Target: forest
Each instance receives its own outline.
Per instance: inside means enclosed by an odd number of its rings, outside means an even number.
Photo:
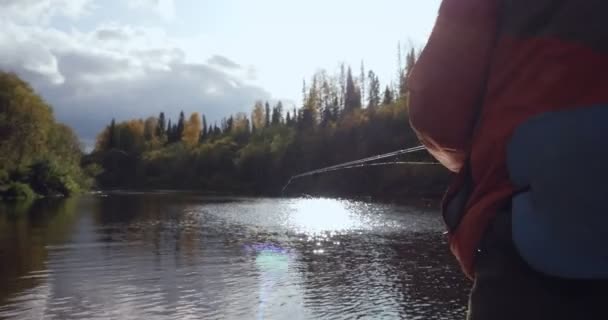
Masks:
[[[25,82],[16,75],[11,73],[0,72],[0,198],[26,198],[30,199],[39,196],[68,196],[90,188],[94,183],[94,177],[99,174],[101,168],[93,163],[82,167],[81,159],[83,155],[78,137],[69,127],[56,121],[51,107]]]
[[[399,64],[396,79],[383,86],[373,70],[366,71],[363,62],[357,72],[343,63],[334,75],[322,69],[303,83],[301,106],[285,105],[280,101],[271,102],[257,101],[250,112],[230,115],[218,122],[208,122],[202,105],[200,113],[180,114],[178,119],[170,119],[162,112],[155,116],[118,122],[113,120],[98,136],[94,150],[89,154],[84,154],[77,135],[67,126],[56,121],[52,109],[29,85],[13,73],[0,73],[0,198],[31,198],[39,196],[68,196],[91,188],[108,189],[171,189],[247,195],[278,195],[291,176],[307,171],[418,145],[418,138],[409,126],[407,79],[416,61],[417,53],[412,48],[403,57],[404,65]],[[419,165],[365,168],[329,174],[300,181],[289,191],[303,194],[378,194],[399,196],[406,193],[420,195],[439,195],[446,181],[446,172],[437,165],[427,165],[434,161],[427,153],[421,152],[400,160],[424,163]]]
[[[410,127],[408,119],[407,79],[416,61],[417,53],[412,48],[403,56],[404,66],[398,68],[396,81],[383,86],[373,70],[366,71],[363,62],[356,76],[351,67],[343,64],[334,75],[323,70],[316,72],[309,81],[304,81],[302,93],[303,101],[299,107],[286,107],[280,100],[274,103],[259,101],[255,103],[250,114],[240,113],[229,116],[217,123],[208,123],[201,105],[201,113],[181,114],[178,119],[168,119],[164,113],[144,119],[137,119],[121,122],[112,121],[98,137],[94,151],[87,161],[99,164],[104,170],[98,178],[99,185],[105,189],[124,188],[151,189],[188,189],[212,192],[263,195],[276,195],[292,175],[314,169],[418,145],[418,139]],[[398,184],[404,185],[403,177],[416,178],[419,189],[435,187],[439,193],[445,182],[445,172],[437,166],[422,166],[413,168],[368,169],[352,174],[329,174],[320,185],[314,177],[300,193],[322,192],[327,194],[339,189],[344,192],[365,193],[382,193]],[[432,162],[431,158],[426,152],[410,156],[405,160]]]

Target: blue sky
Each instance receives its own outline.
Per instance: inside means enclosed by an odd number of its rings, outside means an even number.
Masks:
[[[256,99],[300,101],[302,79],[307,78],[321,68],[334,72],[342,61],[351,64],[358,70],[361,60],[378,74],[385,84],[395,77],[397,60],[396,51],[398,42],[422,47],[431,30],[440,0],[385,0],[367,1],[327,0],[48,0],[6,0],[0,3],[0,26],[4,31],[0,38],[0,68],[17,72],[29,81],[55,108],[58,118],[73,126],[85,141],[91,141],[98,130],[113,117],[120,119],[155,115],[163,109],[172,115],[182,109],[206,113],[213,120],[230,113],[249,110]]]

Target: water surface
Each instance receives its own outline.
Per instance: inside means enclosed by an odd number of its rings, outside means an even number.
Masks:
[[[160,193],[126,193],[83,197],[76,199],[43,201],[19,208],[0,206],[0,319],[349,319],[464,319],[468,285],[448,252],[437,211],[412,207],[327,199],[277,199],[211,198],[196,194]]]

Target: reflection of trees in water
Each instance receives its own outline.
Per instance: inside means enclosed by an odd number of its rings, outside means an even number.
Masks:
[[[76,220],[76,205],[78,200],[74,198],[67,199],[44,199],[28,203],[0,203],[0,262],[0,305],[5,303],[8,298],[17,293],[35,287],[45,280],[44,277],[24,277],[32,272],[46,270],[45,264],[48,257],[47,246],[64,243],[70,235]]]
[[[303,277],[306,302],[319,316],[340,315],[346,312],[374,317],[397,318],[420,316],[426,319],[449,319],[463,317],[466,302],[467,284],[448,252],[447,245],[441,240],[441,235],[425,234],[347,234],[332,237],[330,241],[322,242],[324,254],[314,254],[317,247],[316,241],[300,243],[298,248],[300,252],[299,270]]]
[[[184,195],[160,194],[121,194],[99,199],[94,209],[91,222],[95,228],[95,237],[104,244],[90,249],[88,253],[79,249],[79,255],[88,254],[91,260],[100,265],[101,269],[82,274],[77,269],[73,275],[62,274],[55,279],[65,284],[86,283],[89,278],[97,281],[95,293],[83,288],[65,288],[72,291],[72,295],[86,293],[89,299],[96,301],[98,305],[108,307],[130,305],[131,310],[142,316],[156,307],[158,314],[200,317],[211,314],[238,313],[250,314],[257,303],[246,305],[248,291],[241,289],[255,287],[253,258],[243,256],[243,241],[240,237],[244,232],[236,226],[227,225],[215,220],[199,208],[206,200],[199,197],[190,198]],[[112,268],[123,266],[115,273],[102,268]],[[75,307],[86,310],[87,306]]]

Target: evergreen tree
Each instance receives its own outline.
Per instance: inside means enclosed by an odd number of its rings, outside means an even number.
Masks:
[[[408,93],[408,81],[417,59],[415,49],[411,47],[411,50],[407,53],[406,58],[406,65],[402,75],[400,87],[400,96],[402,97],[406,97]]]
[[[339,84],[340,88],[339,99],[339,105],[341,108],[345,108],[346,85],[346,76],[345,65],[343,62],[340,67]]]
[[[288,111],[286,115],[286,124],[287,126],[291,126],[292,124],[291,115],[289,111]]]
[[[380,95],[380,83],[378,78],[372,70],[370,70],[368,76],[369,91],[368,96],[368,108],[372,109],[377,108],[380,104],[381,100]]]
[[[340,113],[340,106],[338,97],[335,97],[331,107],[331,119],[334,123],[335,122],[339,119]]]
[[[116,135],[117,131],[116,128],[115,119],[113,118],[110,125],[109,129],[108,148],[109,149],[113,149],[117,147]]]
[[[403,81],[404,79],[404,70],[403,65],[402,50],[401,43],[399,40],[398,44],[397,53],[397,80],[396,87],[393,92],[397,94],[401,92],[405,85]],[[393,100],[397,99],[399,98],[393,96]]]
[[[271,112],[270,105],[268,101],[266,101],[265,106],[265,122],[264,124],[266,128],[270,127],[271,121]]]
[[[361,96],[360,101],[365,101],[366,89],[366,76],[364,63],[365,62],[361,61],[360,72],[360,88]]]
[[[202,127],[200,140],[201,142],[206,140],[208,136],[207,120],[206,119],[205,115],[203,115],[202,118]]]
[[[390,87],[390,86],[387,85],[384,94],[384,96],[382,104],[385,105],[389,105],[393,103],[394,101],[394,97],[393,92]]]
[[[320,126],[323,128],[326,128],[332,120],[332,111],[330,106],[324,108],[322,113],[321,116]]]
[[[302,93],[302,100],[303,105],[307,105],[306,104],[308,100],[308,95],[307,97],[308,91],[306,83],[306,80],[303,80]]]
[[[157,122],[156,135],[158,138],[162,140],[162,139],[166,134],[166,121],[164,112],[160,112],[159,117]]]
[[[183,111],[181,111],[179,116],[178,125],[177,123],[176,137],[175,137],[178,142],[181,138],[184,132],[185,126],[185,116]]]
[[[225,132],[228,133],[232,132],[234,125],[234,120],[233,116],[230,116],[226,121],[226,128]]]
[[[313,78],[312,84],[310,87],[306,102],[303,107],[304,109],[308,110],[308,116],[310,116],[310,119],[306,119],[306,121],[310,120],[312,121],[306,125],[310,125],[314,126],[319,118],[320,101],[319,97],[318,80],[316,74]]]
[[[280,100],[274,108],[273,108],[271,124],[274,126],[281,124],[282,120],[283,105],[281,101]]]
[[[345,104],[345,112],[350,112],[361,107],[361,95],[359,89],[355,85],[350,67],[349,66],[347,73],[346,83]]]
[[[175,142],[173,140],[174,134],[172,125],[171,120],[172,119],[169,119],[167,124],[166,133],[167,139],[167,143],[171,143]]]
[[[181,136],[179,133],[179,128],[177,124],[173,124],[172,130],[173,132],[172,143],[176,143],[180,141],[181,140]]]
[[[297,128],[301,131],[314,129],[314,116],[311,109],[307,108],[302,108],[297,125]]]

